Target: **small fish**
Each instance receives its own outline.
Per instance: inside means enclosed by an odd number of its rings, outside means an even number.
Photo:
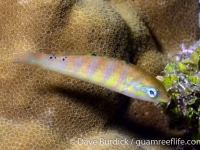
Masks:
[[[40,53],[26,52],[22,52],[20,53],[14,53],[13,63],[16,63],[32,65],[38,66],[48,70],[50,70],[78,79],[101,86],[116,92],[120,93],[129,97],[147,101],[154,102],[163,102],[167,103],[170,102],[170,98],[169,98],[165,88],[161,82],[147,73],[147,72],[132,64],[128,64],[124,61],[113,58],[111,58],[104,56],[99,56],[95,54],[90,53],[85,55],[73,55],[59,56],[47,54]]]

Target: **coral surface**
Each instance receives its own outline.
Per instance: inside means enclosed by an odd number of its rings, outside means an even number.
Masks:
[[[47,150],[54,150],[59,149],[68,145],[65,145],[65,146],[60,143],[59,142],[56,136],[57,135],[52,134],[52,133],[48,126],[43,125],[43,124],[32,121],[25,122],[21,123],[16,123],[10,120],[7,120],[3,118],[1,118],[0,126],[1,134],[0,132],[0,137],[1,141],[0,146],[2,150],[14,150],[19,149],[28,150],[32,149]]]
[[[187,4],[189,8],[193,8],[199,4],[194,1],[185,0],[184,7],[179,0],[174,0],[169,4],[167,1],[161,5],[153,0],[149,1],[145,1],[148,5],[146,5],[141,1],[127,1],[117,0],[113,1],[93,0],[12,0],[2,1],[0,3],[0,51],[1,55],[0,72],[0,115],[1,133],[0,137],[1,145],[4,149],[65,149],[70,147],[76,149],[76,145],[72,146],[69,139],[91,133],[100,134],[108,124],[117,118],[118,111],[123,107],[128,98],[112,92],[108,91],[103,88],[55,73],[29,66],[12,64],[11,59],[14,52],[19,52],[28,51],[60,54],[73,53],[86,53],[91,52],[123,59],[128,57],[130,61],[144,68],[153,75],[157,75],[162,70],[166,63],[166,57],[160,51],[167,53],[174,50],[179,44],[193,41],[196,37],[196,30],[198,23],[194,18],[196,9],[186,9]],[[128,118],[134,118],[134,111],[141,110],[139,101],[130,101],[128,109]],[[112,131],[102,134],[106,137],[126,137],[125,133],[122,135]],[[177,12],[185,17],[176,19],[172,18],[167,22],[167,18],[170,18],[170,13]],[[154,126],[154,122],[159,122],[157,119],[149,120],[143,124]],[[172,25],[171,20],[179,20],[180,24]],[[177,31],[174,37],[166,34],[165,30],[169,30],[170,35]],[[177,39],[174,45],[169,43],[168,38],[172,41]],[[137,125],[137,121],[142,122],[141,118],[133,120]],[[187,30],[182,33],[183,29],[181,25],[186,26]],[[155,111],[155,115],[160,116],[160,110]],[[189,19],[190,25],[187,24],[188,20],[184,19],[187,15]],[[120,149],[129,149],[131,145],[126,146]],[[159,123],[162,125],[163,116]],[[95,146],[96,150],[102,147]],[[158,16],[153,18],[155,12]],[[142,19],[149,21],[144,23]],[[157,25],[159,31],[155,30]],[[112,148],[112,146],[108,146],[107,149]],[[178,9],[180,4],[182,9]],[[165,16],[164,22],[161,20]],[[170,45],[167,48],[166,43]],[[161,49],[157,48],[161,45]],[[153,3],[156,5],[149,5]]]
[[[130,4],[137,10],[138,10],[142,18],[143,18],[147,25],[153,35],[158,47],[162,52],[171,54],[172,55],[178,53],[180,50],[181,43],[185,43],[187,47],[191,45],[196,41],[197,41],[199,37],[198,18],[197,20],[198,8],[198,0],[170,0],[172,1],[166,0],[148,0],[150,1],[142,0],[130,0]]]

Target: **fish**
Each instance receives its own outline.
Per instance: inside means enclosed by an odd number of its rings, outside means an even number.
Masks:
[[[33,52],[15,52],[13,56],[12,62],[14,63],[30,65],[37,66],[44,69],[54,71],[70,77],[85,81],[105,88],[122,94],[131,98],[147,101],[159,103],[159,102],[168,103],[171,101],[166,90],[162,82],[155,78],[139,67],[137,66],[115,58],[104,56],[100,56],[92,53],[84,54],[77,54],[61,55],[49,54]]]

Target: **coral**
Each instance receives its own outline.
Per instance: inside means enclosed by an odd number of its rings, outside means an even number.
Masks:
[[[0,132],[1,130],[0,137],[1,142],[0,145],[1,149],[8,150],[20,149],[27,150],[34,149],[53,150],[61,148],[61,146],[57,143],[59,143],[57,139],[56,140],[56,135],[52,135],[51,131],[48,127],[38,123],[31,121],[18,124],[19,123],[15,123],[12,121],[7,120],[3,118],[1,118],[0,127]]]
[[[178,53],[180,49],[181,44],[184,43],[188,46],[194,43],[199,37],[199,31],[197,15],[198,13],[198,0],[188,1],[190,0],[175,0],[171,1],[167,0],[152,0],[148,1],[136,0],[129,0],[130,5],[132,5],[139,13],[142,18],[143,18],[154,37],[157,43],[158,48],[163,52],[172,55]],[[113,1],[117,1],[119,0],[115,0]]]
[[[0,46],[2,58],[2,62],[0,65],[1,73],[0,94],[1,92],[0,111],[2,117],[18,122],[29,120],[35,120],[47,126],[57,134],[59,139],[64,141],[74,136],[88,132],[93,128],[97,130],[103,127],[109,118],[113,115],[118,104],[119,104],[121,95],[114,93],[109,93],[104,89],[100,87],[54,73],[26,66],[14,65],[9,62],[13,52],[26,51],[41,51],[45,53],[62,53],[77,52],[81,53],[91,51],[105,55],[114,55],[114,50],[119,55],[124,51],[127,46],[127,38],[128,32],[124,22],[112,9],[112,8],[103,1],[97,0],[92,3],[89,1],[80,1],[75,4],[71,1],[7,1],[1,2],[1,20],[5,20],[0,26],[1,38],[1,45]],[[8,14],[7,10],[10,10]],[[112,18],[109,17],[111,14]]]
[[[137,61],[137,65],[141,67],[142,68],[143,68],[149,73],[154,76],[155,76],[161,73],[161,68],[164,68],[168,61],[168,59],[161,54],[161,53],[154,50],[150,50],[150,51],[145,52],[139,55],[139,60]],[[144,60],[148,60],[148,61],[144,61]],[[150,59],[151,61],[150,63],[149,61]]]
[[[131,40],[130,48],[131,52],[130,53],[134,55],[132,62],[145,69],[146,71],[155,76],[156,75],[162,71],[164,67],[167,63],[167,58],[163,54],[158,51],[155,43],[152,36],[149,31],[145,24],[136,10],[130,5],[128,5],[127,1],[119,0],[113,0],[109,1],[109,2],[113,8],[117,11],[124,20],[128,26],[130,30]],[[163,60],[159,62],[161,63],[156,63],[160,60]]]
[[[148,128],[151,130],[153,130],[163,134],[164,135],[172,135],[181,136],[181,132],[177,133],[173,132],[169,127],[169,120],[168,116],[167,116],[162,113],[163,110],[164,109],[152,103],[146,103],[142,101],[138,101],[138,100],[132,102],[127,110],[126,117],[128,119],[135,123],[136,123],[136,125],[144,128]]]
[[[126,51],[133,62],[139,65],[154,75],[161,71],[165,63],[165,56],[157,51],[157,47],[148,29],[140,18],[140,14],[137,9],[132,9],[133,5],[128,6],[126,2],[120,1],[86,0],[67,0],[63,1],[59,0],[9,0],[5,1],[0,1],[0,51],[1,55],[0,72],[0,112],[1,116],[0,123],[2,124],[1,128],[1,146],[11,150],[13,145],[19,148],[22,144],[26,149],[31,149],[30,144],[37,144],[39,149],[52,149],[59,149],[63,142],[65,148],[70,146],[69,141],[72,137],[77,137],[83,134],[89,133],[93,130],[97,132],[106,126],[107,123],[114,118],[116,112],[125,98],[118,94],[108,91],[103,88],[77,80],[55,73],[36,68],[23,65],[15,65],[10,62],[13,52],[21,52],[26,51],[50,53],[62,54],[71,53],[85,53],[91,52],[119,58],[123,58]],[[115,137],[123,137],[108,130],[108,133],[102,133],[106,137],[110,137],[109,132]],[[196,28],[191,28],[187,37],[193,38],[193,33]],[[139,104],[135,101],[130,105],[135,105],[140,110]],[[133,111],[130,111],[128,115],[133,117]],[[15,142],[16,138],[21,144],[20,146]],[[13,137],[8,136],[11,132]],[[158,44],[165,46],[162,42]],[[157,63],[159,59],[163,60]],[[163,37],[156,36],[160,39]],[[157,121],[155,118],[152,122]]]

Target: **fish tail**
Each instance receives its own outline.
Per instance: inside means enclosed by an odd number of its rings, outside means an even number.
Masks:
[[[34,53],[30,52],[17,52],[13,53],[13,55],[12,62],[15,63],[26,64],[30,64],[32,59],[34,55]]]

